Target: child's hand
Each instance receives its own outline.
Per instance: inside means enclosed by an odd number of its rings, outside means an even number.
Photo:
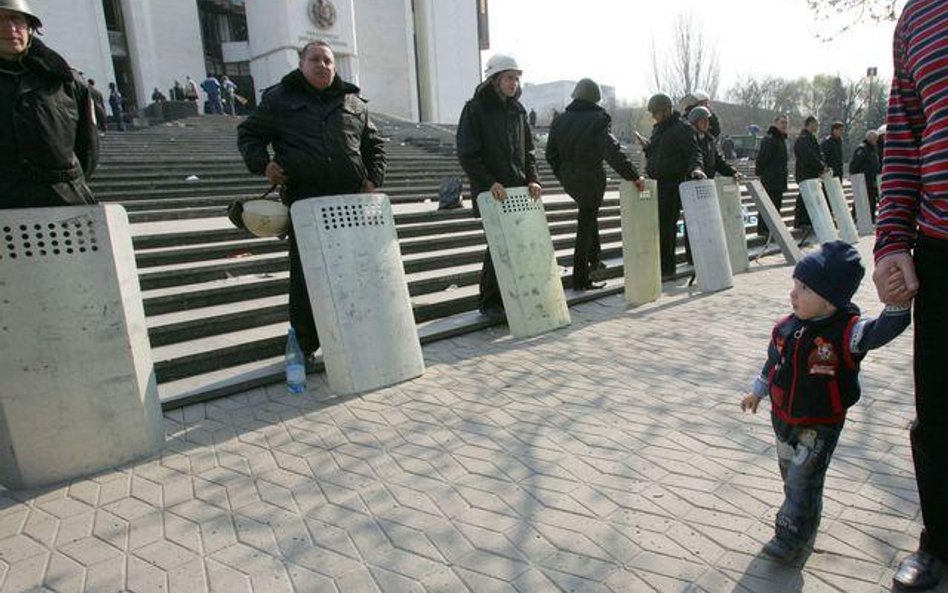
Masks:
[[[741,402],[741,409],[745,412],[749,411],[756,414],[758,406],[761,400],[758,396],[751,394],[744,397]]]
[[[905,288],[905,278],[903,273],[899,267],[893,267],[888,275],[884,280],[886,290],[890,291],[890,293],[899,291]],[[898,304],[904,304],[903,302]]]

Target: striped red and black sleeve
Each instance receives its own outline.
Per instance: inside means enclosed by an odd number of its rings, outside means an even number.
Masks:
[[[887,255],[913,249],[918,231],[933,238],[948,240],[948,3],[941,0],[910,0],[900,17],[893,39],[894,74],[889,99],[884,151],[882,194],[877,218],[875,256],[877,261]]]

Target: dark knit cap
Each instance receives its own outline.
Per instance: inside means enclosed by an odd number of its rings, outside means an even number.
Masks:
[[[587,78],[582,78],[576,85],[572,93],[572,98],[584,100],[593,103],[598,103],[601,99],[601,93],[599,85],[594,80]]]
[[[858,251],[850,245],[842,241],[825,242],[818,251],[809,254],[798,263],[794,271],[793,276],[836,307],[840,309],[848,305],[858,288],[865,273]]]

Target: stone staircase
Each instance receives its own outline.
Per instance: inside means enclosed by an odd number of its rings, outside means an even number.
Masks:
[[[129,214],[160,395],[165,406],[172,407],[279,381],[287,324],[288,261],[285,242],[275,239],[259,239],[232,227],[226,217],[226,206],[234,199],[260,196],[268,187],[266,179],[248,174],[236,149],[236,118],[205,116],[123,134],[111,133],[103,139],[101,164],[90,185],[100,201],[123,204]],[[387,142],[389,168],[383,189],[391,199],[416,321],[423,343],[492,324],[476,312],[477,278],[486,242],[478,220],[473,219],[469,208],[437,211],[437,186],[445,176],[464,177],[454,154],[452,128],[422,125],[377,115],[376,122]],[[571,263],[576,211],[574,203],[564,194],[544,161],[540,163],[546,209],[557,258],[567,279]],[[621,291],[621,239],[617,193],[610,191],[600,214],[603,256],[608,263],[609,286],[603,291],[567,294],[571,303]],[[789,203],[783,215],[792,216],[792,199]],[[609,183],[609,190],[618,188],[617,178]],[[760,243],[754,236],[751,248]]]

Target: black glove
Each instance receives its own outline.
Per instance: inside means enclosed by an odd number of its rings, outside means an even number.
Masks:
[[[243,202],[239,200],[235,200],[227,207],[227,215],[232,224],[239,229],[246,230],[246,227],[242,219],[243,209]]]

